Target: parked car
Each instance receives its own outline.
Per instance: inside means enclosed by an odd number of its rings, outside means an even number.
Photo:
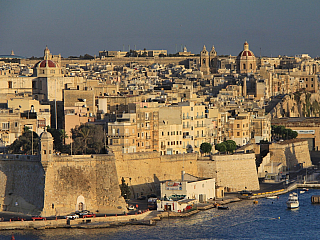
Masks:
[[[71,220],[79,218],[79,215],[75,214],[71,214],[67,216],[66,215],[66,219],[71,219]]]
[[[156,198],[158,197],[154,194],[149,194],[151,195],[147,195],[148,200],[150,198]]]
[[[77,211],[75,214],[79,215],[81,217],[84,215],[91,214],[93,213],[87,210],[82,210],[84,211]]]
[[[22,221],[26,219],[19,217],[18,217],[13,217],[9,219],[12,221]]]
[[[88,214],[83,215],[83,218],[96,217],[96,214],[90,213]]]
[[[129,205],[131,206],[128,206],[128,210],[135,210],[135,207],[133,205]]]

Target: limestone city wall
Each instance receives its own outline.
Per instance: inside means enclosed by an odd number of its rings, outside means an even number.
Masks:
[[[44,192],[44,170],[40,162],[37,157],[22,155],[15,155],[11,154],[9,155],[0,155],[0,211],[22,212],[35,215],[40,213],[43,206]]]
[[[270,156],[270,160],[274,162],[280,162],[285,166],[292,168],[296,165],[300,163],[304,163],[304,167],[308,167],[312,165],[308,146],[308,142],[305,140],[298,139],[294,139],[292,140],[285,141],[278,143],[273,143],[269,146]]]
[[[79,210],[79,203],[82,202],[84,209],[95,212],[106,213],[106,212],[121,213],[126,210],[126,204],[124,200],[121,196],[114,157],[109,155],[93,155],[71,156],[59,156],[55,155],[52,162],[48,163],[46,171],[45,198],[42,216],[63,215]]]
[[[255,158],[255,154],[234,154],[230,155],[226,154],[224,155],[214,155],[209,159],[205,159],[201,161],[198,161],[198,167],[199,177],[208,178],[216,178],[217,185],[225,187],[228,191],[237,191],[246,189],[249,190],[259,190],[259,184],[256,167]]]
[[[122,176],[128,184],[132,187],[134,197],[151,193],[155,193],[160,195],[160,188],[159,181],[172,180],[176,180],[181,179],[181,171],[183,170],[192,175],[197,176],[197,154],[194,153],[190,154],[162,155],[158,152],[121,154],[120,152],[115,153],[117,173],[120,185]]]

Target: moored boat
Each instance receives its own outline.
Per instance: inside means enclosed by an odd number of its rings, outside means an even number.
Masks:
[[[229,210],[229,207],[225,206],[218,206],[218,209],[221,210]]]
[[[288,199],[286,203],[288,208],[291,209],[297,208],[299,207],[298,194],[296,193],[290,193]]]
[[[265,197],[268,199],[275,199],[279,197],[277,196],[273,195],[275,196],[271,196]]]

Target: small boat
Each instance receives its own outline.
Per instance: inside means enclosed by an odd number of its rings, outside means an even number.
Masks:
[[[277,196],[273,195],[275,196],[268,196],[265,198],[270,199],[275,199],[279,197]]]
[[[305,191],[309,191],[309,189],[308,188],[304,188],[301,190]]]
[[[253,204],[258,204],[258,202],[259,201],[255,200],[254,199]]]
[[[288,208],[291,209],[297,208],[299,207],[298,194],[296,193],[290,193],[288,199],[286,203]]]
[[[221,210],[229,210],[229,207],[225,206],[218,206],[218,209]]]
[[[301,194],[305,193],[305,191],[300,191],[300,195]]]

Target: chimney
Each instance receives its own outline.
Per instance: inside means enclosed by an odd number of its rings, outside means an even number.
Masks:
[[[181,180],[183,183],[184,179],[185,171],[181,171]]]

